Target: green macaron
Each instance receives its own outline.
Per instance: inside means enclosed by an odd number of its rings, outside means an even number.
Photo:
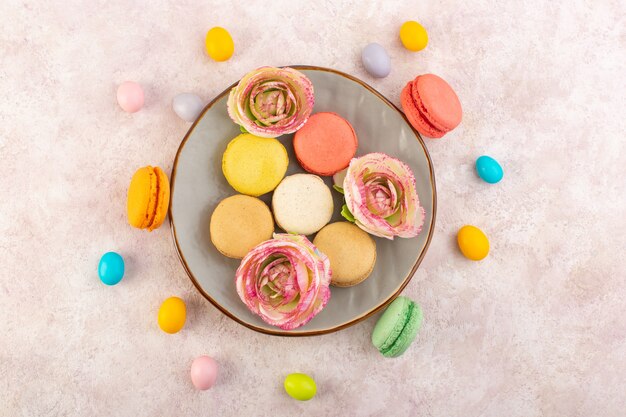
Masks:
[[[372,343],[380,352],[384,357],[397,357],[403,354],[411,344],[415,338],[420,328],[423,317],[421,309],[417,304],[408,298],[403,296],[399,296],[388,307],[375,325],[372,335]]]

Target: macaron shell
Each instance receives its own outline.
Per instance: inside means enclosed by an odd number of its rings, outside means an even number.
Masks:
[[[234,195],[221,201],[213,212],[210,222],[210,231],[211,241],[219,252],[230,258],[241,259],[254,247],[264,241],[271,239],[274,231],[274,224],[272,215],[266,204],[257,198],[244,195]]]
[[[447,132],[457,127],[460,123],[462,119],[462,107],[457,95],[450,85],[442,78],[434,74],[425,74],[416,77],[412,86],[412,95],[415,102],[423,116],[437,129]]]
[[[154,172],[157,179],[156,183],[157,191],[157,200],[153,220],[147,227],[149,231],[159,228],[165,220],[169,206],[170,192],[170,187],[168,178],[164,171],[158,167],[154,167]]]
[[[327,224],[331,220],[333,209],[333,201],[331,191],[319,176],[309,174],[295,174],[285,178],[275,190],[272,199],[272,205],[275,219],[278,226],[287,232],[308,235],[315,233]]]
[[[129,224],[134,227],[139,228],[145,228],[153,221],[157,198],[157,176],[151,166],[147,166],[137,170],[133,176],[127,194],[127,212]]]
[[[297,158],[301,165],[306,171],[323,176],[330,176],[347,167],[350,161],[356,152],[358,144],[357,137],[351,124],[339,115],[331,112],[320,112],[312,115],[304,126],[296,132],[293,141],[294,150]]]
[[[401,104],[407,118],[412,126],[422,134],[431,138],[441,138],[446,133],[437,129],[426,120],[420,112],[412,96],[413,81],[410,81],[404,88],[401,93]]]
[[[376,245],[374,240],[365,232],[352,223],[346,222],[338,222],[327,225],[318,232],[312,243],[322,252],[327,255],[331,263],[332,277],[331,284],[338,287],[347,287],[359,284],[371,274],[376,261]]]
[[[222,158],[222,171],[229,184],[238,192],[256,197],[274,190],[283,178],[287,170],[288,164],[288,156],[285,148],[276,138],[263,138],[250,134],[241,134],[229,142]]]

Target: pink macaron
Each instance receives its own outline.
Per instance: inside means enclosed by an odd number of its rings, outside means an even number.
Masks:
[[[462,119],[462,108],[458,97],[450,85],[439,76],[432,74],[425,74],[416,77],[405,86],[401,94],[401,105],[411,125],[423,135],[433,138],[440,138],[458,126]]]

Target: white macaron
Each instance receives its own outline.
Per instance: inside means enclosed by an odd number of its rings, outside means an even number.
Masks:
[[[323,227],[330,221],[333,211],[333,201],[331,192],[329,188],[320,177],[310,174],[295,174],[284,178],[274,191],[272,205],[275,219],[278,226],[287,232],[308,235],[315,233]]]

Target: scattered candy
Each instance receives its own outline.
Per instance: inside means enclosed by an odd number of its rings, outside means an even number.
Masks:
[[[185,323],[186,317],[186,307],[184,301],[177,297],[170,297],[164,301],[160,307],[158,315],[158,323],[160,328],[165,332],[171,334],[176,333],[182,329]]]
[[[484,155],[476,159],[476,170],[480,178],[489,183],[494,184],[499,182],[503,177],[503,170],[499,163],[494,159],[488,156]]]
[[[481,260],[487,256],[490,248],[488,239],[484,233],[477,227],[469,225],[464,225],[459,231],[457,235],[457,240],[459,248],[465,257],[471,260],[477,261]]]
[[[384,47],[376,43],[371,43],[364,48],[362,52],[362,62],[367,72],[374,77],[379,78],[383,78],[390,74],[391,68],[391,63],[390,58]]]
[[[192,364],[190,373],[193,385],[199,390],[208,390],[214,385],[218,374],[218,366],[216,361],[209,356],[203,355],[195,359]]]
[[[117,92],[117,99],[118,103],[123,110],[129,113],[134,113],[140,110],[144,103],[144,93],[142,87],[138,83],[130,81],[126,81],[119,86]]]
[[[426,29],[422,25],[415,21],[407,21],[401,26],[400,33],[400,39],[405,48],[411,51],[415,52],[423,50],[427,46],[428,40],[428,35]]]
[[[310,376],[300,373],[291,373],[285,379],[284,384],[285,392],[293,398],[300,401],[307,401],[313,398],[316,393],[316,383]]]
[[[205,39],[205,43],[207,54],[216,61],[220,62],[228,60],[232,55],[234,51],[234,43],[232,37],[226,29],[219,27],[214,27],[208,31]]]
[[[115,252],[106,252],[101,258],[98,268],[98,272],[100,279],[104,284],[112,286],[120,282],[124,275],[125,268],[122,256]]]
[[[181,93],[174,97],[172,101],[172,107],[174,112],[183,120],[189,122],[194,122],[204,107],[204,103],[200,97],[191,93]]]

